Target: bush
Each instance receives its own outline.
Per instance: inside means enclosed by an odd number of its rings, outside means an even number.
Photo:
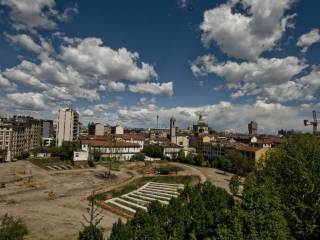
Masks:
[[[14,217],[10,216],[6,214],[0,217],[0,240],[23,240],[24,236],[28,234],[28,230],[26,226],[20,218],[15,219]]]
[[[80,232],[79,233],[79,240],[104,240],[103,234],[100,228],[94,225],[88,225],[90,226],[85,226],[83,230]]]

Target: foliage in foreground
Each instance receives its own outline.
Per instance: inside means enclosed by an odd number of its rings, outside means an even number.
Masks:
[[[114,224],[110,238],[111,240],[130,239],[232,239],[288,239],[288,228],[285,220],[280,210],[282,206],[277,200],[272,197],[264,199],[260,192],[252,191],[249,198],[239,205],[235,203],[232,197],[223,190],[214,186],[207,182],[193,187],[186,187],[179,197],[171,200],[169,206],[164,206],[157,202],[153,202],[150,206],[148,212],[138,211],[133,219],[126,224],[124,224],[120,221]]]
[[[26,226],[20,218],[15,218],[6,214],[0,217],[0,240],[23,240],[24,236],[28,234],[28,231]]]
[[[305,239],[309,240],[320,239],[320,139],[310,135],[293,135],[288,140],[287,144],[280,146],[268,155],[263,169],[257,170],[248,175],[245,182],[242,200],[238,202],[234,202],[233,198],[224,191],[207,183],[193,187],[186,187],[179,197],[171,200],[169,206],[163,206],[156,202],[152,203],[148,212],[138,211],[133,219],[126,224],[119,222],[114,224],[110,238],[111,240],[130,239],[220,239],[228,240],[245,239]],[[234,181],[235,193],[237,189],[237,181]]]

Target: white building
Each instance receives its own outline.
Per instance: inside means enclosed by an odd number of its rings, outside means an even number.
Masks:
[[[184,149],[182,147],[177,145],[173,143],[168,143],[163,146],[163,156],[166,158],[172,159],[176,159],[177,158],[180,151]]]
[[[57,122],[57,131],[56,136],[57,146],[61,146],[64,141],[73,141],[78,140],[79,136],[79,114],[74,110],[70,108],[65,108],[67,109],[59,109],[58,113]]]
[[[89,155],[88,151],[74,151],[73,161],[74,165],[82,165],[87,164],[89,159]]]
[[[116,158],[116,160],[124,161],[125,160],[130,160],[133,155],[140,152],[143,149],[140,144],[136,143],[132,143],[123,141],[98,140],[97,140],[83,140],[81,143],[81,150],[84,151],[89,152],[89,154],[93,154],[95,152],[99,152],[101,155],[101,157],[109,157]]]
[[[95,136],[104,136],[104,128],[105,130],[104,124],[100,123],[96,123],[95,126]]]
[[[124,134],[124,128],[122,126],[118,125],[117,125],[113,127],[112,126],[111,133],[114,134]]]

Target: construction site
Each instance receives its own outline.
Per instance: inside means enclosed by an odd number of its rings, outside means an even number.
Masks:
[[[101,224],[107,236],[110,232],[112,226],[119,218],[125,221],[138,209],[146,209],[148,203],[156,199],[167,204],[171,197],[177,197],[179,193],[178,189],[182,189],[185,185],[180,183],[175,184],[177,178],[169,176],[187,177],[192,176],[191,180],[187,183],[194,184],[208,180],[217,185],[229,191],[228,184],[231,176],[215,169],[198,168],[176,163],[163,163],[146,165],[142,162],[129,163],[123,163],[117,171],[112,171],[112,179],[104,178],[104,173],[109,170],[100,164],[93,168],[78,168],[72,169],[64,168],[51,170],[40,167],[28,161],[19,161],[1,164],[0,173],[0,182],[1,186],[0,197],[0,216],[6,213],[22,218],[28,227],[30,233],[26,239],[50,239],[55,240],[76,239],[82,227],[83,218],[88,204],[88,197],[93,193],[106,193],[129,186],[134,189],[129,192],[115,197],[111,195],[105,195],[104,203],[110,207],[100,207],[103,217]],[[178,167],[180,171],[161,177],[155,170],[159,167]],[[122,214],[117,209],[130,214]],[[131,185],[139,182],[140,185]]]

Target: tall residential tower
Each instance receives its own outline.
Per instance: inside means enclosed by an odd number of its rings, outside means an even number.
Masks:
[[[78,140],[79,136],[79,115],[76,111],[71,108],[67,108],[65,109],[59,109],[58,112],[57,123],[57,127],[56,138],[57,146],[61,146],[64,141],[73,141]]]

